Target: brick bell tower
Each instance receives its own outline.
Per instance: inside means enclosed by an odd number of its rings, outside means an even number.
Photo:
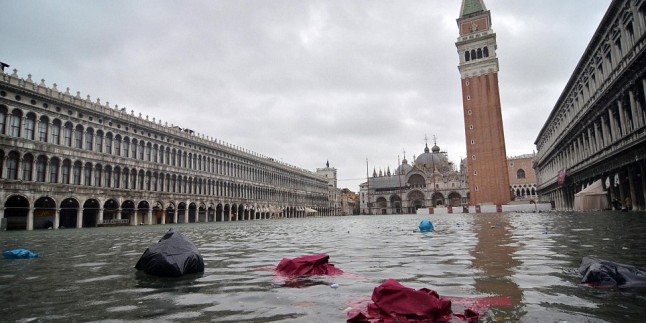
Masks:
[[[459,35],[456,45],[460,59],[458,68],[461,76],[463,107],[467,152],[467,165],[470,190],[470,205],[494,204],[500,205],[509,203],[511,199],[505,142],[498,82],[498,76],[499,66],[496,54],[496,35],[491,28],[491,16],[484,4],[483,0],[462,0],[460,16],[457,20]]]

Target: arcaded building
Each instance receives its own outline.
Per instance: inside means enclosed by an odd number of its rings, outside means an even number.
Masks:
[[[459,31],[459,36],[456,44],[459,56],[459,70],[461,79],[467,157],[466,162],[469,170],[467,175],[470,187],[470,205],[481,205],[490,204],[501,205],[510,203],[511,196],[507,166],[507,160],[498,82],[499,63],[496,53],[497,46],[496,35],[491,28],[492,24],[490,11],[486,9],[483,0],[463,0],[460,12],[460,16],[457,20]]]
[[[70,93],[69,89],[60,91],[55,84],[47,86],[44,80],[35,83],[29,75],[22,79],[14,69],[12,75],[5,71],[5,63],[0,71],[0,217],[3,227],[8,229],[77,228],[121,224],[153,224],[253,220],[277,217],[304,217],[306,208],[316,210],[320,216],[331,214],[327,179],[314,173],[188,130],[102,102]]]
[[[628,209],[646,209],[646,0],[613,0],[539,134],[535,142],[537,148],[536,165],[538,180],[538,190],[542,201],[554,203],[557,209],[573,209],[575,194],[596,181],[601,181],[609,203],[615,200]]]
[[[513,200],[517,202],[538,202],[537,180],[534,165],[535,153],[516,156],[508,157],[508,168],[511,191],[513,196]]]

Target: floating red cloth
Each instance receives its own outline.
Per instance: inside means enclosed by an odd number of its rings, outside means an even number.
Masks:
[[[328,263],[329,255],[323,254],[318,254],[316,255],[310,255],[298,257],[293,259],[283,258],[276,268],[277,273],[287,276],[302,276],[325,275],[329,275],[334,276],[343,274],[343,271],[337,268],[332,264]]]
[[[347,321],[348,323],[369,322],[447,322],[451,320],[453,316],[451,309],[451,301],[440,297],[435,291],[425,288],[417,290],[403,286],[394,279],[390,279],[374,289],[372,296],[373,303],[367,305],[367,313],[359,312],[351,313]],[[475,311],[465,310],[465,315],[455,315],[461,319],[478,322],[478,315]]]

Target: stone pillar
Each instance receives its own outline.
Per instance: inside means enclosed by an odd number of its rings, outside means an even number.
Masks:
[[[173,210],[173,218],[172,223],[175,223],[176,224],[178,220],[178,210],[179,209],[175,208]]]
[[[148,208],[147,211],[146,219],[145,223],[149,225],[151,225],[153,224],[152,219],[152,213],[153,209],[152,208]]]
[[[58,229],[60,225],[60,208],[56,208],[55,212],[55,216],[54,220],[53,229]]]
[[[165,219],[167,214],[167,210],[166,209],[162,209],[161,225],[162,224],[166,224]]]
[[[623,172],[620,168],[618,171],[619,181],[618,188],[619,194],[619,198],[617,199],[621,202],[622,206],[626,197],[626,196],[623,185],[624,177]]]
[[[122,219],[122,209],[120,208],[118,208],[116,214],[116,219]]]
[[[133,209],[133,213],[130,217],[130,225],[136,226],[137,224],[138,226],[138,210],[136,207]]]
[[[30,207],[28,212],[27,221],[27,225],[26,230],[30,230],[29,231],[33,230],[34,212],[34,208],[32,207]]]
[[[632,209],[638,209],[635,207],[637,200],[637,195],[635,189],[635,182],[634,184],[635,179],[634,177],[636,173],[635,171],[635,167],[629,165],[628,172],[629,193],[630,199],[630,205],[625,205],[628,207]]]
[[[84,209],[83,208],[79,208],[77,212],[77,215],[76,228],[82,228],[82,224],[83,216]]]
[[[104,209],[102,208],[100,208],[98,214],[97,224],[102,224],[103,222],[104,213]]]

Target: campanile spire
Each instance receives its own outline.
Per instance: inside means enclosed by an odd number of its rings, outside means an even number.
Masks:
[[[462,0],[460,15],[457,21],[459,36],[456,43],[459,57],[459,70],[461,78],[467,154],[467,163],[471,205],[490,204],[500,205],[509,203],[511,197],[503,126],[498,81],[499,62],[496,53],[497,46],[496,36],[491,27],[491,15],[482,0]]]

